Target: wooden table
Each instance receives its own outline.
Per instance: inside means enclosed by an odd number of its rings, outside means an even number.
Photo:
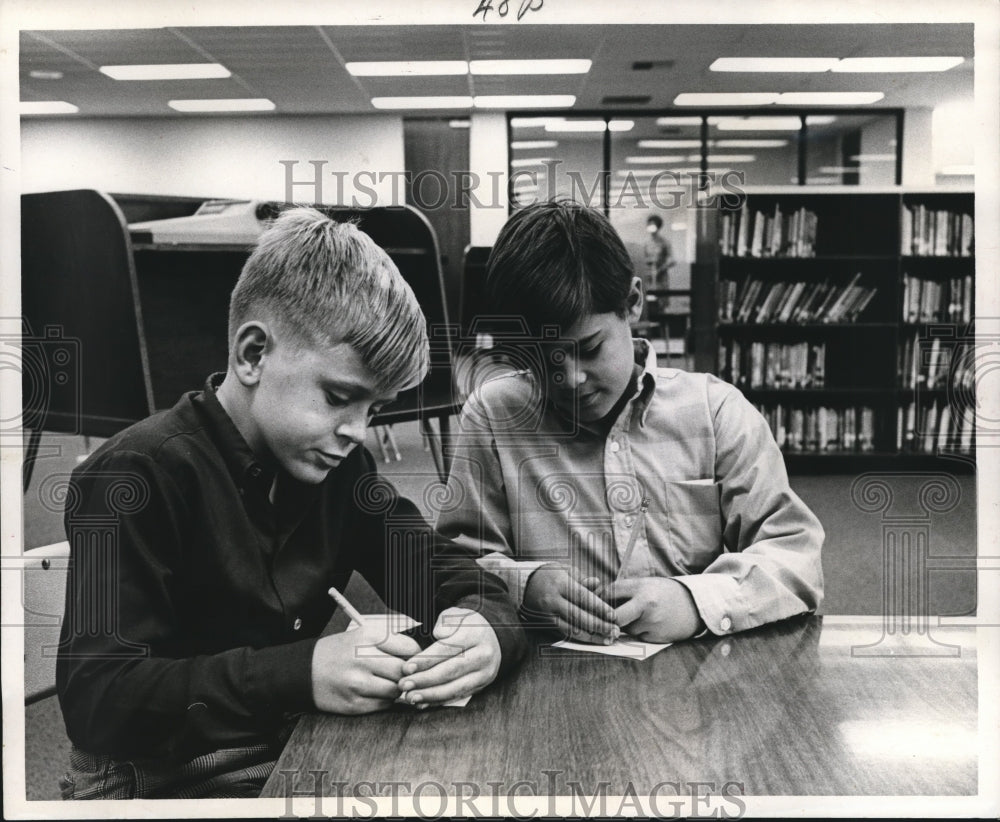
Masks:
[[[471,782],[484,794],[529,790],[518,782],[532,783],[536,795],[593,795],[607,782],[607,795],[671,793],[664,783],[710,783],[716,792],[736,782],[742,795],[968,795],[977,793],[977,669],[975,628],[935,628],[931,636],[913,634],[894,643],[882,641],[882,620],[870,617],[803,617],[725,638],[708,638],[679,643],[641,662],[535,646],[518,673],[476,695],[466,707],[420,711],[401,706],[386,713],[355,717],[316,714],[301,717],[262,795],[287,797],[293,775],[302,774],[294,789],[312,791],[311,771],[321,771],[324,795],[350,796],[359,783],[436,782],[452,793]]]

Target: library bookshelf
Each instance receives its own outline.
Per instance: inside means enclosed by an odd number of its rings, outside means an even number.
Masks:
[[[973,308],[975,279],[973,193],[953,191],[914,192],[899,190],[849,192],[798,188],[754,191],[718,199],[715,225],[703,241],[700,274],[711,273],[712,287],[695,290],[696,363],[737,386],[764,415],[792,472],[870,470],[874,468],[974,470]]]

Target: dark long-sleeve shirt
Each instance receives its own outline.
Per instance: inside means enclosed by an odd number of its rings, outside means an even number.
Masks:
[[[452,605],[480,611],[495,628],[502,651],[501,675],[523,652],[523,635],[501,580],[480,569],[465,550],[436,536],[413,505],[377,475],[371,455],[357,447],[320,485],[310,486],[279,473],[273,504],[268,497],[275,475],[257,460],[209,387],[186,395],[173,407],[114,436],[73,473],[67,493],[65,522],[71,549],[66,608],[57,663],[57,688],[70,740],[79,748],[93,753],[178,759],[267,737],[284,725],[290,714],[312,709],[311,660],[315,642],[336,608],[327,592],[332,584],[342,589],[356,569],[391,608],[410,614],[429,631],[441,610]]]

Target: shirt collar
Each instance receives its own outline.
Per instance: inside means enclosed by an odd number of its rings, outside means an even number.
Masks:
[[[655,392],[658,366],[655,352],[651,344],[646,339],[634,339],[633,343],[635,355],[635,361],[643,367],[639,379],[640,393],[633,401],[632,405],[634,410],[639,416],[639,425],[644,426],[652,398]]]
[[[657,361],[655,352],[647,340],[635,338],[633,342],[634,362],[641,369],[637,379],[638,392],[626,403],[616,420],[612,424],[612,428],[626,426],[634,414],[638,414],[640,427],[644,425],[656,385]],[[556,418],[569,427],[572,422],[569,417],[556,406],[549,406]],[[607,434],[606,430],[599,431],[584,423],[579,425],[595,434]]]
[[[194,395],[192,401],[196,408],[201,411],[207,421],[211,434],[233,478],[239,487],[255,486],[268,493],[274,481],[275,471],[266,467],[255,455],[218,399],[216,392],[225,377],[225,373],[217,372],[207,378],[203,391]]]

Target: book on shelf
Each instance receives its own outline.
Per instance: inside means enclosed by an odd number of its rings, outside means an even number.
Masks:
[[[970,343],[937,337],[929,338],[914,332],[904,337],[897,362],[897,367],[901,388],[906,389],[924,388],[933,390],[949,388],[968,394],[974,390],[974,357],[968,356]]]
[[[938,256],[969,257],[974,255],[974,220],[972,214],[941,209],[931,209],[922,204],[904,205],[902,217],[901,234],[901,253],[906,256]]]
[[[817,454],[836,452],[860,453],[874,451],[874,409],[867,406],[839,408],[825,406],[809,407],[779,403],[771,405],[760,403],[757,408],[767,422],[777,445],[783,452],[813,453]]]
[[[974,434],[974,415],[970,413],[958,413],[947,400],[935,398],[928,403],[910,402],[898,409],[897,451],[931,454],[949,451],[971,454]]]
[[[739,339],[719,342],[718,359],[718,372],[720,376],[735,385],[752,389],[797,389],[825,387],[826,343],[784,343],[756,341],[741,345]]]
[[[822,283],[802,281],[786,281],[766,282],[756,277],[747,277],[740,286],[733,280],[721,280],[718,290],[719,321],[761,325],[773,323],[851,323],[859,320],[878,292],[877,287],[862,285],[863,273],[857,272],[847,284],[835,285],[826,280]]]
[[[724,256],[747,257],[815,257],[815,245],[818,219],[814,213],[802,207],[793,211],[782,211],[780,204],[775,204],[773,211],[751,210],[745,200],[740,210],[722,212],[719,236],[720,251]]]

